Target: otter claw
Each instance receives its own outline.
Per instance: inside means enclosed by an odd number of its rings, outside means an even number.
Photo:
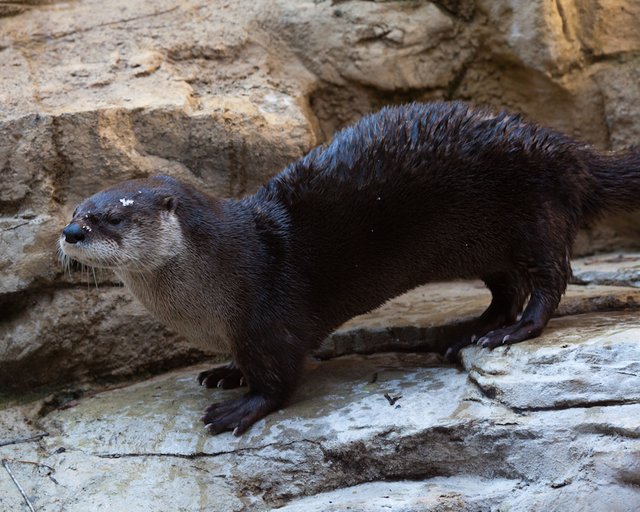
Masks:
[[[232,364],[223,366],[214,368],[213,369],[201,372],[198,376],[198,382],[203,386],[210,388],[218,387],[217,388],[229,389],[237,387],[240,385],[239,383],[242,377],[242,372]]]

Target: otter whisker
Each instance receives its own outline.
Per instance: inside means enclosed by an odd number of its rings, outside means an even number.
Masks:
[[[57,248],[57,253],[59,261],[63,269],[63,274],[70,276],[71,272],[71,268],[70,259],[64,252],[61,246],[59,244]]]

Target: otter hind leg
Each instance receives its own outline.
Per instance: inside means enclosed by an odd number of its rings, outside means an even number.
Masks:
[[[530,292],[530,286],[527,279],[518,272],[506,272],[483,277],[483,280],[492,294],[492,300],[488,308],[473,322],[468,330],[461,336],[459,340],[448,348],[444,357],[450,361],[455,361],[460,350],[465,347],[475,342],[486,333],[515,322],[524,305],[526,299]]]
[[[528,305],[519,321],[506,327],[490,331],[476,342],[483,347],[492,349],[501,345],[508,345],[521,342],[539,336],[543,331],[556,308],[559,302],[554,296],[550,297],[540,290],[534,289]]]
[[[247,385],[242,372],[233,362],[226,365],[215,367],[209,370],[204,371],[200,373],[197,378],[199,384],[208,388],[214,388],[231,389]]]
[[[533,289],[528,303],[520,319],[511,325],[490,331],[476,342],[483,347],[492,349],[501,345],[507,345],[516,343],[539,336],[555,311],[566,288],[571,272],[568,254],[555,252],[557,259],[552,259],[548,254],[544,259],[540,258],[535,266],[531,266],[529,270]]]

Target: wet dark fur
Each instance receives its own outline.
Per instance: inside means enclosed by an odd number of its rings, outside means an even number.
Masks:
[[[235,306],[231,344],[235,365],[202,373],[199,380],[208,386],[237,387],[243,374],[251,390],[246,397],[211,406],[203,419],[213,433],[236,428],[238,433],[288,400],[299,379],[304,356],[344,321],[381,305],[385,301],[425,282],[463,278],[482,278],[494,296],[489,308],[477,321],[472,332],[450,350],[450,357],[477,335],[483,347],[516,342],[539,335],[558,304],[571,272],[569,261],[572,243],[580,226],[598,217],[604,210],[636,207],[640,190],[640,155],[636,150],[616,155],[602,154],[563,135],[505,113],[496,115],[461,103],[436,103],[387,108],[338,133],[329,145],[316,148],[269,181],[259,192],[242,200],[214,202],[215,208],[197,191],[170,178],[156,178],[156,183],[177,198],[177,213],[191,244],[199,251],[215,254],[222,284],[233,280]]]

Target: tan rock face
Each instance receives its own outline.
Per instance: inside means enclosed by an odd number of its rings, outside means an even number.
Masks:
[[[98,277],[101,298],[82,299],[87,283],[76,275],[65,276],[57,263],[55,242],[76,202],[113,182],[155,173],[170,174],[223,197],[252,193],[270,176],[355,118],[384,104],[415,100],[459,98],[515,110],[603,148],[619,148],[639,141],[640,131],[640,33],[637,29],[638,3],[632,0],[561,0],[553,2],[443,0],[431,2],[352,2],[276,0],[223,2],[112,0],[80,0],[76,2],[15,2],[0,6],[0,310],[0,359],[4,382],[10,382],[28,366],[48,360],[51,368],[14,381],[32,385],[165,365],[193,354],[140,310],[134,320],[111,276]],[[629,216],[582,234],[579,252],[627,245],[637,238],[637,220]],[[149,330],[164,342],[162,350],[137,349],[153,345]],[[122,357],[120,350],[99,352],[105,342],[139,358]],[[109,312],[110,322],[98,321],[100,307]],[[68,314],[86,306],[89,317]]]
[[[3,357],[0,361],[0,388],[23,389],[43,384],[101,379],[117,380],[143,372],[155,372],[174,366],[197,361],[212,354],[193,346],[155,322],[137,302],[121,287],[90,287],[86,286],[44,294],[9,313],[10,318],[3,323]]]

